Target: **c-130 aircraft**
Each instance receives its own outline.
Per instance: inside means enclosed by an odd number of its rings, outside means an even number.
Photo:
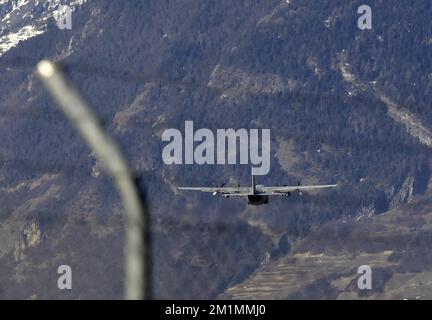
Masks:
[[[211,187],[178,187],[179,190],[184,190],[199,191],[213,194],[214,195],[221,195],[226,198],[233,196],[247,197],[248,204],[257,206],[258,205],[268,204],[269,200],[269,196],[291,196],[292,192],[297,192],[301,195],[305,191],[309,191],[321,189],[337,187],[337,184],[323,185],[300,186],[300,183],[297,186],[267,187],[263,185],[256,185],[255,175],[252,174],[252,183],[251,187]]]

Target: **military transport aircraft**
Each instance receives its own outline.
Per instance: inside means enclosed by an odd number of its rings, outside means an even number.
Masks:
[[[258,205],[267,204],[269,201],[269,196],[290,196],[292,192],[297,192],[301,195],[303,191],[308,191],[327,188],[333,188],[337,186],[337,184],[325,185],[301,186],[299,182],[297,186],[267,187],[263,185],[256,185],[255,177],[252,173],[252,183],[251,187],[211,187],[178,187],[179,190],[186,190],[206,192],[215,195],[221,195],[226,198],[233,196],[240,196],[247,197],[249,205]]]

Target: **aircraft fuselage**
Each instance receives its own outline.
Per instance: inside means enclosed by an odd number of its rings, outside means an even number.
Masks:
[[[249,195],[247,196],[248,200],[248,204],[253,205],[261,205],[268,204],[269,200],[268,196],[264,195],[260,195],[259,194],[255,195]]]

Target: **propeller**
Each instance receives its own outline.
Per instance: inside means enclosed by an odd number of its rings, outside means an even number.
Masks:
[[[304,195],[303,194],[299,189],[298,191],[300,196]],[[300,181],[297,181],[297,186],[301,186],[301,185]]]
[[[223,183],[219,186],[217,187],[222,188],[225,186],[225,183]],[[213,192],[214,197],[215,196],[219,194],[219,192],[215,191],[217,192]]]

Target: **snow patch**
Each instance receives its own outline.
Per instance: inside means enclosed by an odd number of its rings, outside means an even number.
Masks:
[[[36,27],[32,26],[26,26],[22,28],[18,31],[19,32],[9,34],[0,38],[0,56],[12,48],[16,46],[19,42],[24,41],[31,38],[41,34],[45,32],[42,30],[38,30]]]
[[[61,5],[61,0],[50,0],[46,1],[40,0],[17,0],[13,1],[7,0],[0,0],[0,57],[8,51],[16,46],[21,42],[37,36],[43,34],[46,30],[48,20],[53,18]],[[85,4],[88,0],[73,0],[69,4],[73,11],[79,6]]]

